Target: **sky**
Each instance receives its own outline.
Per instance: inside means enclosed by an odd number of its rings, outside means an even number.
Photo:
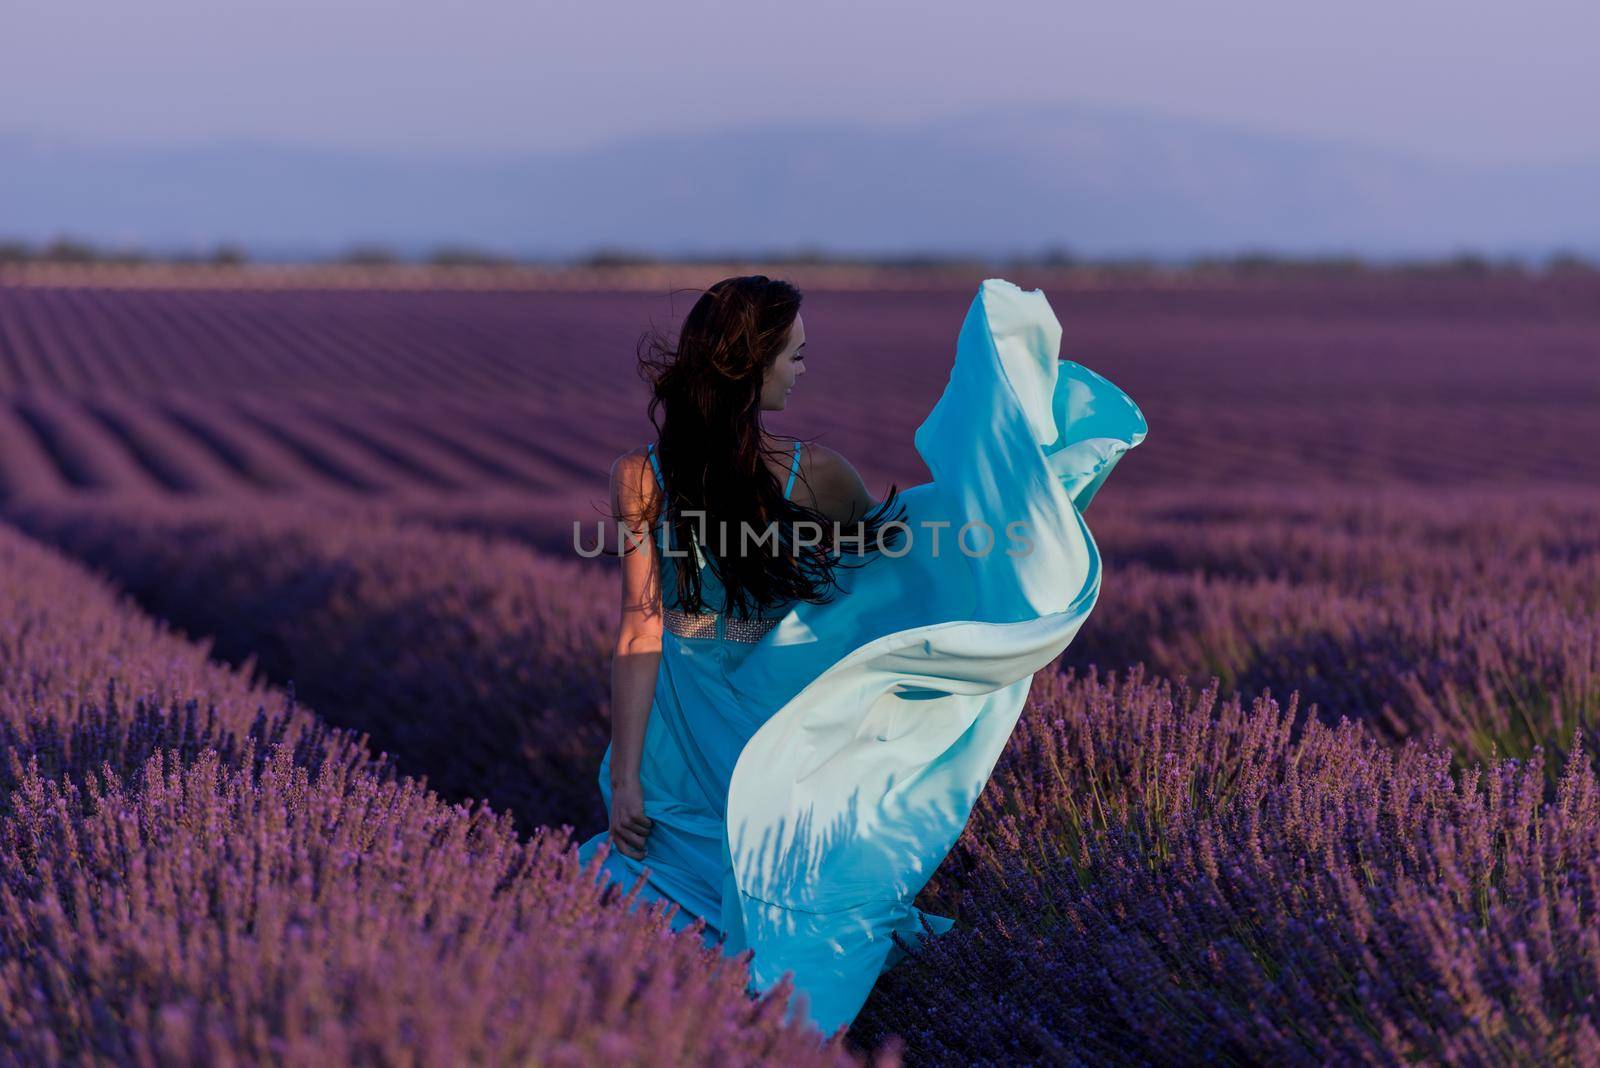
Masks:
[[[1008,3],[883,0],[542,2],[423,3],[412,0],[0,0],[0,132],[25,132],[107,144],[176,145],[239,139],[363,149],[484,154],[593,146],[638,134],[703,129],[774,119],[918,119],[1007,103],[1092,103],[1231,122],[1258,130],[1400,149],[1444,161],[1480,164],[1559,164],[1600,160],[1600,128],[1592,109],[1600,94],[1600,5],[1590,0],[1340,0],[1217,0],[1131,4],[1053,0]]]

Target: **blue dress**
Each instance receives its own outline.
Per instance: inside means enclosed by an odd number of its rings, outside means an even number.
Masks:
[[[1015,724],[1037,671],[1055,659],[1078,632],[1098,598],[1101,560],[1082,514],[1120,456],[1145,438],[1147,421],[1129,395],[1082,364],[1059,359],[1061,328],[1043,292],[991,278],[981,284],[960,331],[949,383],[913,439],[933,478],[900,495],[907,514],[899,543],[839,572],[840,592],[827,605],[798,602],[774,611],[753,629],[718,612],[714,623],[677,614],[667,632],[640,763],[645,813],[654,822],[642,863],[610,850],[601,875],[628,887],[646,874],[643,896],[679,904],[678,925],[703,918],[706,938],[730,953],[751,949],[750,982],[763,990],[790,973],[801,996],[794,1006],[825,1032],[853,1021],[879,974],[900,956],[894,935],[908,942],[949,929],[952,921],[919,912],[911,902],[955,843]],[[723,591],[713,569],[701,571],[706,605],[720,605]],[[580,847],[585,863],[608,838],[603,832]],[[671,567],[663,568],[663,605],[672,607]],[[598,781],[610,806],[608,749]]]

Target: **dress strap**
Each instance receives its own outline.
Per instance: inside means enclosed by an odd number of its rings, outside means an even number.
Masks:
[[[783,495],[786,500],[789,498],[799,467],[801,447],[801,443],[797,440],[794,444],[794,452],[790,474]]]
[[[654,471],[654,476],[659,487],[664,489],[664,483],[657,457],[654,451],[655,442],[651,442],[647,447],[647,455]]]

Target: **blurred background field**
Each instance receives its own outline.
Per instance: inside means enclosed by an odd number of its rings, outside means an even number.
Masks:
[[[144,493],[182,498],[269,494],[460,499],[512,494],[548,514],[558,546],[581,501],[604,494],[603,474],[621,448],[651,439],[643,386],[634,371],[634,342],[643,324],[673,325],[701,287],[737,265],[679,266],[621,282],[591,270],[582,289],[523,277],[524,288],[388,287],[378,269],[363,288],[330,287],[310,268],[296,287],[257,286],[241,268],[225,283],[141,288],[29,281],[0,290],[0,494],[12,498]],[[1600,395],[1593,340],[1600,313],[1600,272],[1364,272],[1342,277],[1171,272],[1117,279],[1089,270],[1017,266],[1005,277],[1046,291],[1064,326],[1063,357],[1083,359],[1131,392],[1161,426],[1121,487],[1319,484],[1377,487],[1596,482],[1600,453],[1583,447]],[[811,435],[853,457],[873,484],[925,480],[910,434],[940,391],[977,271],[880,270],[890,285],[799,265],[781,272],[804,287],[818,338],[812,403],[772,418],[775,430]]]

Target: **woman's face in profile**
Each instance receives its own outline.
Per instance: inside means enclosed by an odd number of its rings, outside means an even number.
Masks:
[[[791,327],[787,343],[765,375],[762,388],[762,410],[774,411],[786,409],[789,393],[805,370],[804,361],[805,332],[802,318],[798,313]]]

